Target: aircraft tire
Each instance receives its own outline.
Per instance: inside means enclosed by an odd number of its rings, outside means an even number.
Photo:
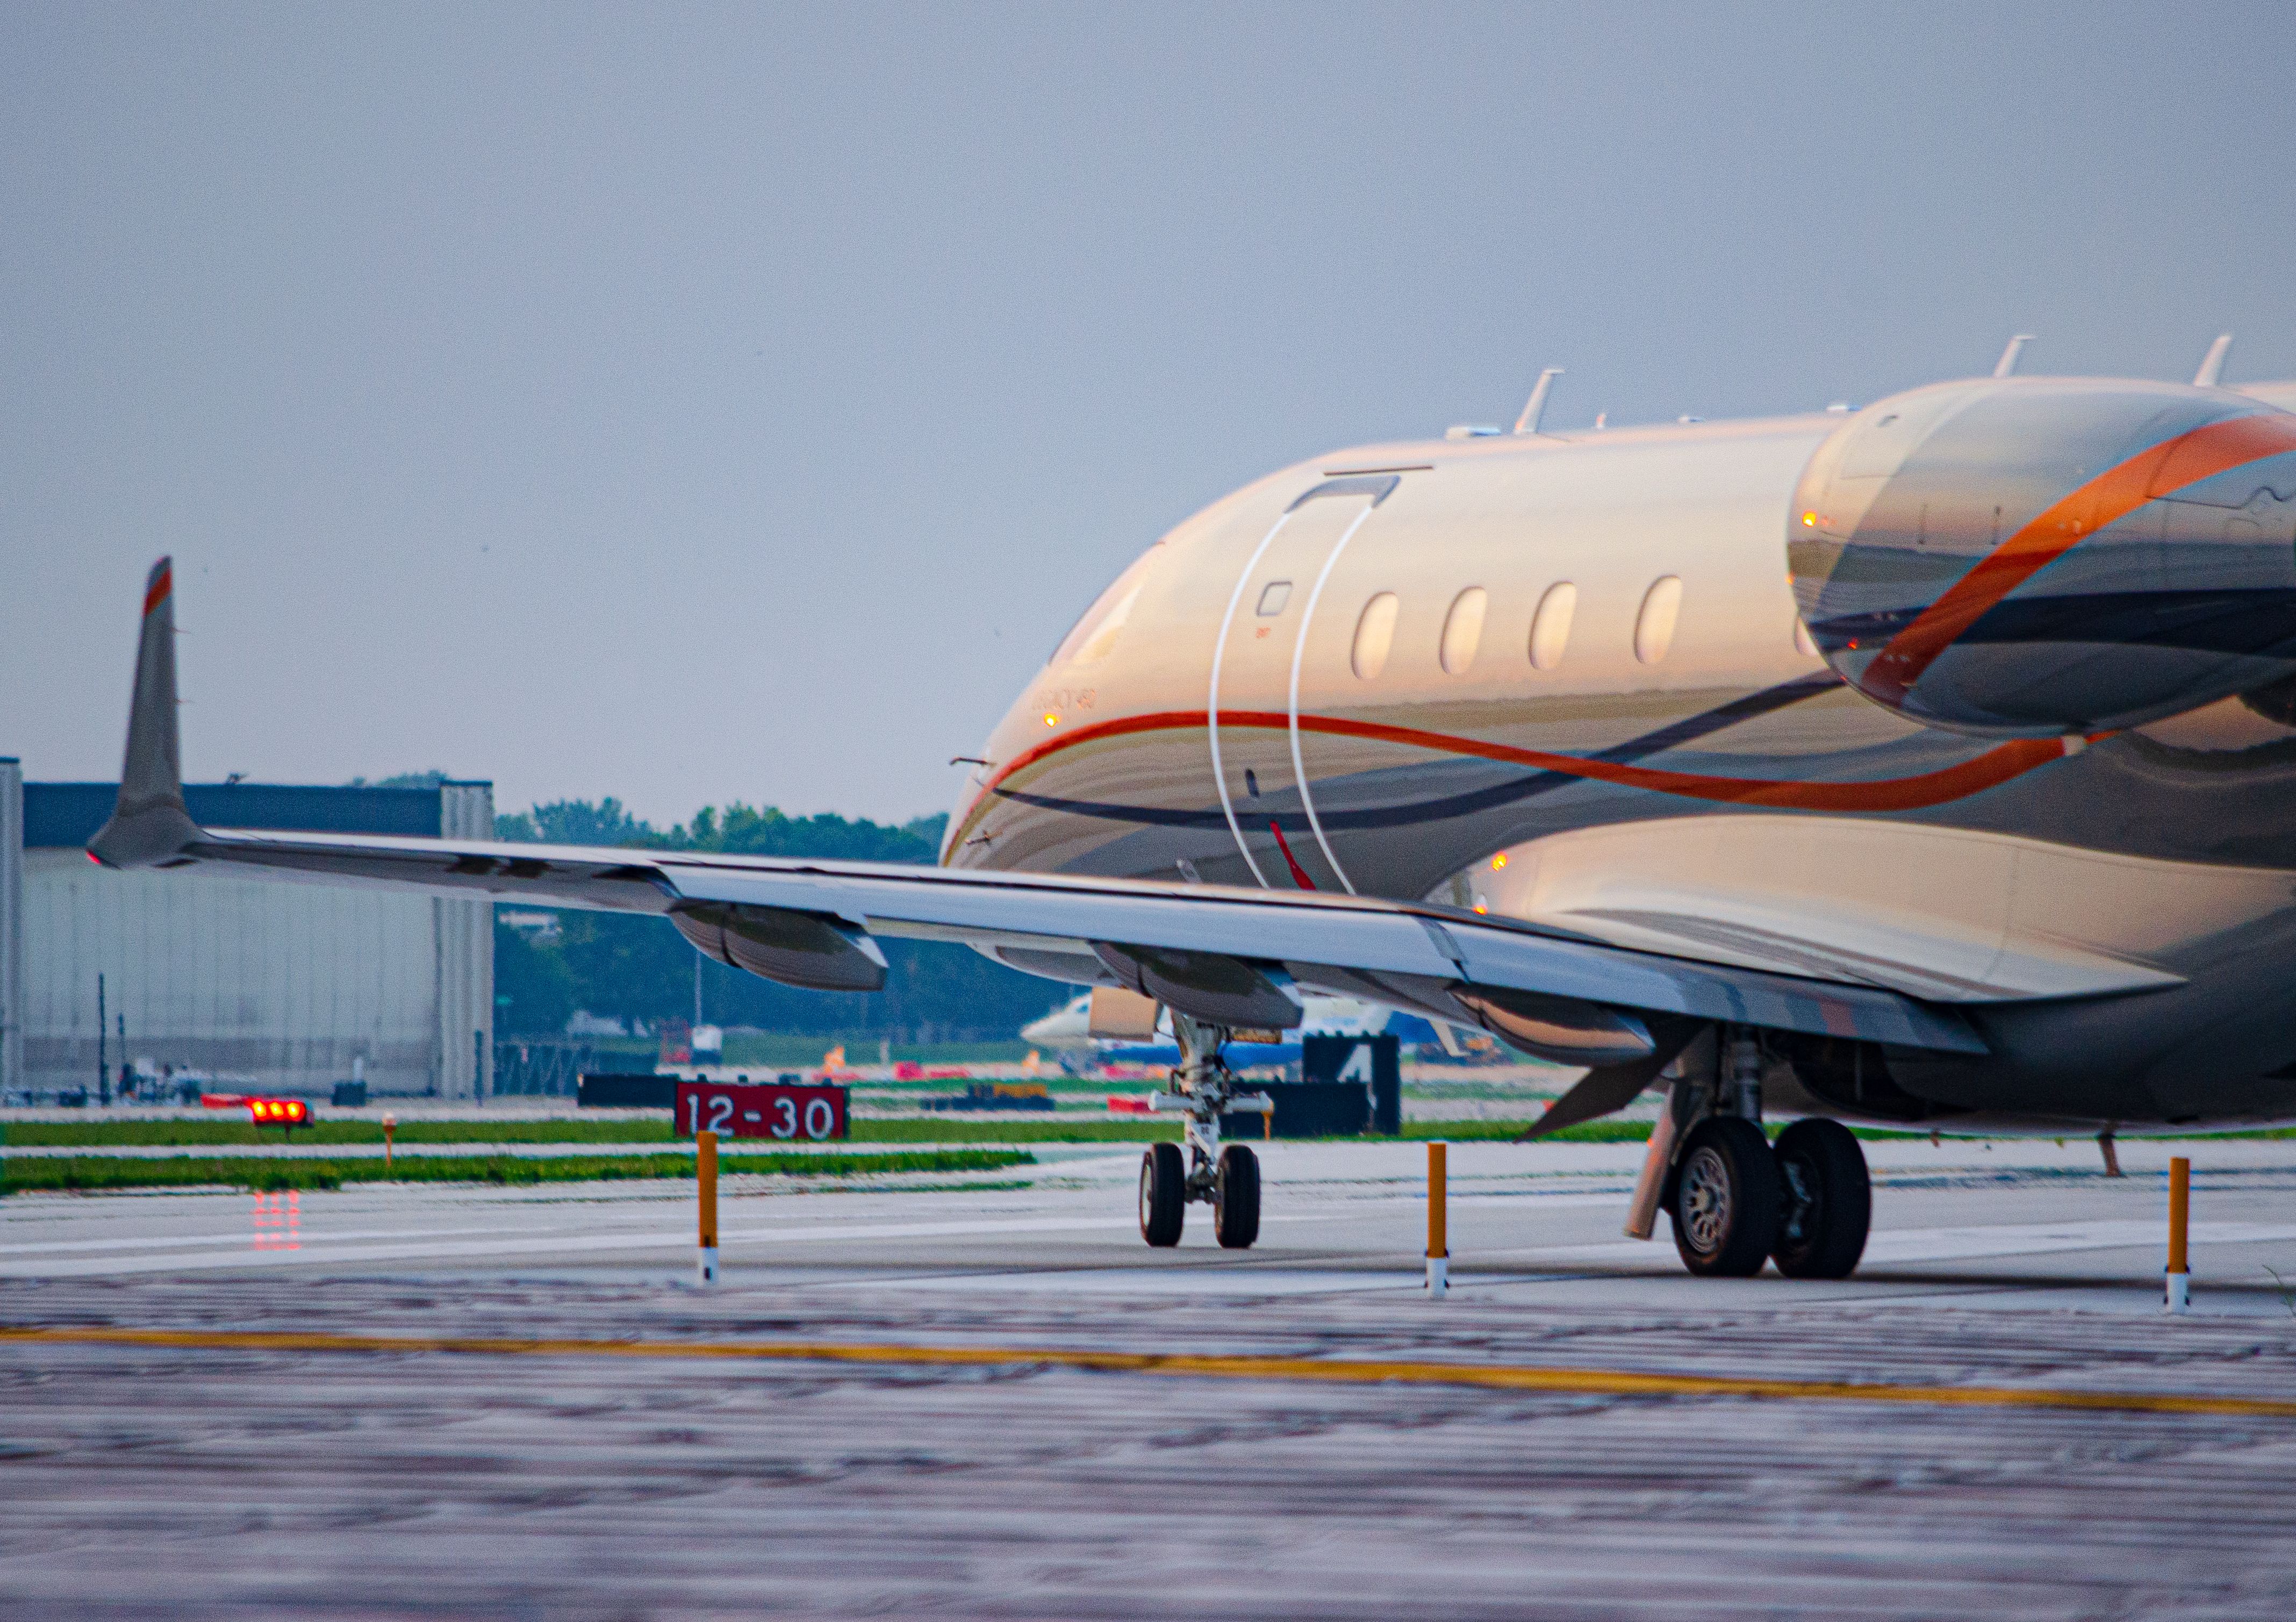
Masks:
[[[1782,1219],[1772,1254],[1781,1273],[1794,1278],[1838,1279],[1847,1277],[1857,1266],[1867,1240],[1871,1212],[1870,1178],[1863,1152],[1854,1135],[1839,1122],[1812,1117],[1787,1126],[1773,1147],[1782,1182]]]
[[[1759,1126],[1741,1118],[1718,1116],[1702,1120],[1690,1134],[1674,1176],[1675,1192],[1669,1210],[1677,1251],[1689,1272],[1701,1276],[1750,1277],[1760,1271],[1776,1240],[1782,1199],[1778,1164]]]
[[[1139,1191],[1139,1215],[1142,1237],[1150,1246],[1159,1248],[1175,1247],[1181,1238],[1185,1219],[1186,1166],[1178,1144],[1160,1142],[1151,1145],[1143,1157]]]
[[[1254,1151],[1242,1144],[1229,1144],[1222,1150],[1214,1187],[1215,1228],[1219,1246],[1228,1249],[1249,1249],[1257,1240],[1260,1213],[1260,1183],[1259,1164]]]

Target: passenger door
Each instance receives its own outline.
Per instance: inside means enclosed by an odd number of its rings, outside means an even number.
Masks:
[[[1291,728],[1295,707],[1295,677],[1308,603],[1324,570],[1371,519],[1375,508],[1398,481],[1392,474],[1328,479],[1297,499],[1241,565],[1229,596],[1210,680],[1208,705],[1213,766],[1224,812],[1237,842],[1242,871],[1220,877],[1274,888],[1339,889],[1339,881],[1321,855],[1301,796]]]

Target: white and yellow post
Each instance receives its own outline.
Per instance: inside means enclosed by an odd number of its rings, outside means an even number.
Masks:
[[[699,1237],[699,1280],[703,1285],[713,1284],[718,1280],[718,1135],[713,1130],[697,1133],[697,1163]]]
[[[1427,1144],[1428,1230],[1426,1257],[1426,1286],[1431,1299],[1442,1299],[1447,1295],[1447,1143],[1432,1140]]]
[[[2190,1197],[2190,1160],[2184,1157],[2175,1157],[2170,1163],[2168,1255],[2164,1310],[2172,1315],[2185,1315],[2189,1309],[2188,1225]]]

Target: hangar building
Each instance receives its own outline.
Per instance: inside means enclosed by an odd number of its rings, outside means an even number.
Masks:
[[[95,866],[83,848],[111,814],[114,783],[23,783],[18,762],[0,758],[0,1091],[95,1088],[101,1064],[116,1078],[123,1061],[206,1073],[227,1086],[318,1094],[358,1072],[374,1093],[483,1099],[489,1090],[494,1018],[491,904],[208,873],[120,872]],[[185,786],[189,814],[204,826],[491,838],[492,784],[451,781],[434,788],[309,787],[236,783]]]

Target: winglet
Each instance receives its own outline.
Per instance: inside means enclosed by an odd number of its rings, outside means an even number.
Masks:
[[[178,733],[171,560],[164,557],[154,565],[147,580],[126,753],[119,796],[112,816],[87,846],[90,853],[107,866],[127,868],[152,865],[181,852],[200,832],[187,813],[182,793]]]
[[[2008,341],[1998,360],[1992,374],[1996,378],[2007,378],[2014,373],[2024,348],[2035,335],[2020,333],[2013,336]]]
[[[2232,333],[2222,333],[2215,339],[2200,365],[2193,381],[2195,387],[2219,387],[2224,366],[2233,340]]]

